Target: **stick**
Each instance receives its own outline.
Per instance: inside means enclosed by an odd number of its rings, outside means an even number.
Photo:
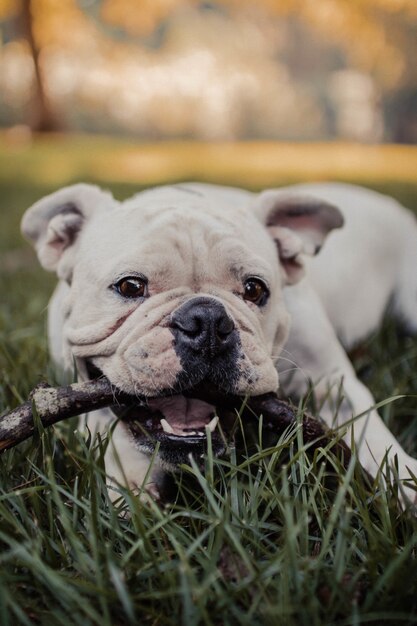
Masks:
[[[293,424],[297,421],[297,415],[288,403],[279,399],[275,393],[269,393],[262,396],[256,396],[251,398],[248,404],[249,410],[258,416],[263,415],[263,429],[279,435],[289,426]],[[315,418],[304,411],[302,418],[303,443],[308,445],[310,451],[314,451],[320,448],[331,446],[333,451],[338,457],[345,469],[347,468],[351,459],[351,451],[348,445],[341,439],[335,435],[320,418]],[[366,475],[370,478],[366,471],[363,470]]]
[[[33,408],[43,427],[47,427],[68,418],[116,404],[123,404],[126,395],[114,388],[105,376],[91,381],[56,388],[43,384],[38,386],[31,392],[29,400],[0,418],[0,451],[8,449],[31,437],[36,429]],[[289,404],[279,399],[276,394],[271,393],[250,398],[242,414],[245,419],[263,416],[263,428],[278,435],[289,426],[296,422],[296,416]],[[314,449],[328,445],[332,440],[331,433],[320,420],[304,414],[302,422],[304,442]],[[345,466],[350,458],[350,450],[343,441],[336,441],[333,448],[341,454]],[[243,402],[242,398],[230,396],[224,399],[228,409],[239,409]]]
[[[106,377],[83,383],[75,383],[71,385],[56,388],[41,384],[32,391],[29,400],[0,418],[0,451],[8,449],[15,446],[22,441],[31,437],[34,433],[36,428],[34,419],[33,408],[44,427],[48,427],[62,420],[114,404],[116,400],[115,391]]]

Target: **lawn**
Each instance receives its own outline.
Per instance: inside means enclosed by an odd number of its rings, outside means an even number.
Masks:
[[[186,468],[174,480],[172,501],[164,507],[143,503],[124,490],[116,507],[109,502],[105,488],[103,457],[106,442],[77,433],[74,419],[0,456],[0,625],[41,624],[53,625],[196,624],[298,625],[417,624],[417,520],[397,508],[395,479],[389,480],[387,489],[379,478],[371,488],[364,483],[359,469],[353,462],[345,472],[327,450],[321,458],[308,455],[297,428],[272,443],[260,442],[257,432],[249,433],[246,447],[232,448],[223,460],[214,460],[208,451],[204,473],[196,466]],[[65,184],[82,180],[99,182],[121,199],[142,187],[174,180],[199,179],[257,188],[304,180],[342,179],[358,182],[393,195],[417,213],[417,149],[388,146],[381,148],[346,145],[290,146],[276,144],[212,145],[170,143],[137,147],[133,143],[97,137],[55,137],[30,143],[6,135],[0,136],[0,412],[19,404],[40,380],[56,381],[54,369],[48,359],[45,333],[46,307],[55,279],[38,268],[35,256],[19,235],[19,222],[24,209],[41,196]],[[402,399],[385,403],[380,413],[411,454],[417,455],[417,342],[402,332],[388,316],[380,333],[357,348],[352,356],[358,372],[380,402],[401,395]],[[334,467],[331,473],[322,462],[325,456]]]

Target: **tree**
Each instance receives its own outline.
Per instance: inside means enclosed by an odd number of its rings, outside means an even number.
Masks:
[[[33,0],[21,0],[21,7],[17,18],[18,30],[27,42],[33,60],[35,79],[35,84],[33,94],[33,104],[31,116],[29,123],[32,130],[42,132],[57,131],[59,126],[54,114],[46,92],[43,71],[40,61],[40,56],[42,47],[35,36],[33,24],[34,6]]]

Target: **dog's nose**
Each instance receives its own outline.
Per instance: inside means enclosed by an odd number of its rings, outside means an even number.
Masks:
[[[212,298],[198,297],[190,300],[175,311],[171,318],[171,327],[174,333],[177,346],[195,352],[201,352],[213,357],[226,351],[235,344],[235,326],[233,321],[229,316],[221,303]]]

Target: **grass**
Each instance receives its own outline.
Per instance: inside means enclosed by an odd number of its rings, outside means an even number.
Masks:
[[[305,454],[296,453],[295,433],[288,433],[272,448],[248,455],[248,459],[235,460],[233,449],[225,460],[210,462],[204,474],[195,466],[184,470],[183,476],[178,478],[179,494],[177,502],[163,509],[155,505],[146,506],[126,492],[122,509],[130,512],[130,519],[123,519],[109,501],[104,487],[102,444],[86,442],[68,429],[65,439],[48,432],[24,452],[12,450],[1,469],[3,488],[0,501],[2,623],[91,624],[149,623],[154,624],[287,624],[414,623],[416,564],[413,557],[417,539],[413,522],[395,513],[386,503],[386,494],[368,494],[353,464],[345,475],[336,468],[338,483],[331,488],[326,483],[321,463],[313,463]],[[287,462],[284,468],[280,467],[283,455]],[[15,473],[15,482],[10,480],[10,473]]]
[[[355,463],[344,472],[328,450],[314,458],[307,454],[298,430],[292,430],[274,443],[260,442],[257,433],[248,433],[247,446],[232,447],[223,460],[213,459],[208,450],[204,471],[196,466],[185,467],[175,480],[173,501],[164,507],[142,502],[123,489],[117,506],[110,503],[106,492],[103,459],[106,442],[79,434],[72,420],[0,455],[0,624],[93,625],[151,624],[156,625],[300,625],[417,624],[417,520],[396,507],[396,483],[392,476],[385,488],[380,476],[369,489]],[[85,178],[100,181],[106,178],[106,168],[93,175],[89,160],[107,162],[114,156],[113,144],[104,139],[89,140],[88,160],[83,139],[11,148],[0,147],[0,195],[2,227],[0,231],[0,411],[6,410],[26,398],[31,388],[42,379],[54,380],[55,373],[48,360],[45,333],[45,309],[55,279],[38,269],[35,259],[20,238],[17,227],[23,210],[39,197],[62,184]],[[380,331],[352,354],[356,369],[379,401],[404,393],[405,399],[387,403],[380,412],[410,453],[417,455],[417,345],[414,338],[403,334],[388,317]],[[375,170],[368,179],[351,169],[350,177],[390,193],[417,211],[417,181],[399,176],[386,179]],[[161,147],[159,181],[188,177],[186,160],[180,177],[174,147]],[[139,186],[128,182],[133,170],[111,177],[111,187],[118,197],[125,197]],[[286,173],[278,167],[265,183],[271,186],[302,177],[301,169]],[[193,147],[181,148],[194,163],[189,178],[198,170],[199,147],[192,160]],[[216,165],[206,161],[203,178],[216,180]],[[256,171],[251,179],[240,174],[248,187],[262,184]],[[235,160],[230,182],[237,182],[241,164]],[[339,176],[328,162],[328,179]],[[259,146],[257,155],[261,162],[266,154]],[[45,169],[40,179],[33,173]]]

